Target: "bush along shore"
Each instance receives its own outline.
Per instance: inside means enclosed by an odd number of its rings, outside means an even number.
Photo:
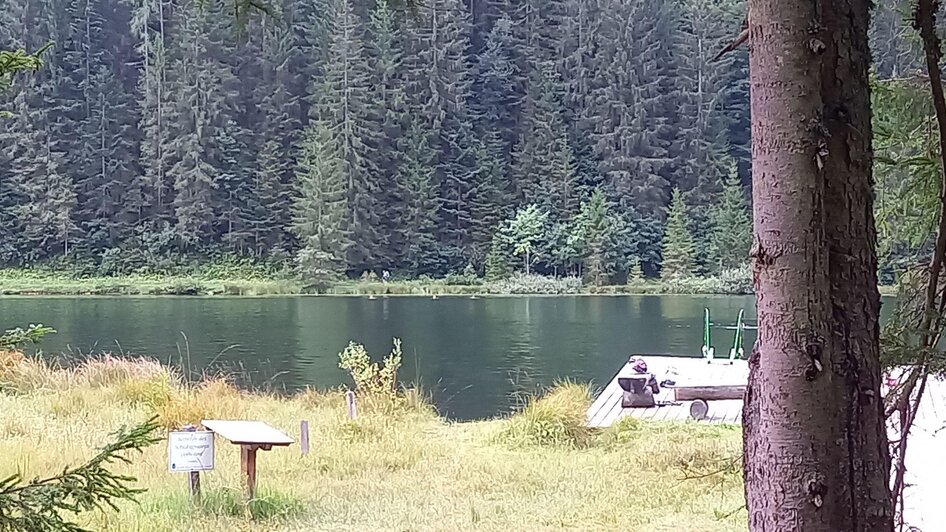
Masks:
[[[632,279],[622,285],[598,285],[587,283],[576,277],[558,277],[538,275],[514,274],[502,279],[489,280],[473,275],[449,275],[443,278],[383,281],[372,273],[356,280],[316,283],[305,282],[288,275],[240,274],[217,275],[198,272],[183,274],[137,274],[98,276],[41,270],[19,269],[0,270],[0,295],[127,295],[246,296],[314,294],[325,295],[552,295],[605,294],[719,294],[740,295],[752,293],[751,276],[747,267],[708,277],[675,277],[668,279]]]
[[[358,397],[357,418],[348,419],[343,391],[305,391],[289,396],[240,391],[223,376],[187,382],[178,372],[150,360],[102,357],[64,368],[10,349],[0,353],[0,479],[17,473],[23,478],[44,477],[89,459],[106,438],[119,427],[156,419],[160,441],[114,465],[116,473],[133,477],[137,502],[117,501],[117,508],[81,513],[73,519],[82,527],[96,531],[247,530],[542,530],[566,528],[577,530],[737,530],[745,527],[741,475],[738,464],[741,436],[738,428],[691,423],[642,423],[628,419],[607,430],[590,430],[583,422],[591,399],[588,386],[565,382],[530,400],[517,412],[490,420],[456,423],[441,418],[418,390],[394,385],[401,347],[398,343],[382,365],[371,361],[362,347],[352,343],[340,356],[340,365],[352,374]],[[163,431],[209,418],[262,420],[297,438],[301,419],[309,422],[313,449],[303,457],[297,445],[259,454],[258,497],[243,507],[238,448],[217,439],[215,469],[202,475],[203,498],[196,502],[188,496],[186,475],[169,473]]]

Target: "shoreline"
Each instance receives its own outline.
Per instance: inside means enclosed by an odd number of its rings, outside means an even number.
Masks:
[[[633,296],[656,295],[721,296],[751,296],[752,292],[741,288],[724,291],[713,289],[714,278],[694,277],[667,281],[661,280],[647,280],[625,285],[579,286],[555,286],[556,280],[550,280],[551,285],[530,290],[530,287],[499,287],[495,284],[449,284],[441,280],[405,281],[357,281],[337,283],[320,291],[296,280],[273,278],[235,278],[223,279],[194,276],[176,276],[136,275],[120,277],[99,277],[77,278],[62,274],[48,273],[24,274],[20,271],[13,275],[0,269],[0,297],[275,297],[295,296],[318,297],[474,297],[478,298],[528,296]],[[882,297],[896,296],[897,287],[880,285],[878,289]]]

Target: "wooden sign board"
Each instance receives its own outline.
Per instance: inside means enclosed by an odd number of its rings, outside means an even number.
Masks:
[[[234,444],[243,445],[250,445],[287,446],[295,442],[291,437],[265,423],[258,421],[234,420],[204,420],[200,423],[206,428]]]
[[[169,432],[168,437],[168,467],[170,472],[184,472],[207,471],[214,469],[214,436],[212,432],[206,431],[187,431],[185,432]]]

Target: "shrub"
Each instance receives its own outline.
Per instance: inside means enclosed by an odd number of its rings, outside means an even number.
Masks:
[[[402,356],[400,339],[395,338],[393,350],[384,360],[382,365],[371,361],[369,354],[363,345],[352,342],[339,354],[339,367],[349,372],[355,384],[356,391],[362,394],[395,397],[397,389],[397,372],[401,365]]]
[[[28,344],[36,344],[40,342],[44,336],[55,333],[55,329],[38,324],[30,324],[27,329],[17,328],[8,330],[0,336],[0,349],[16,349]]]
[[[581,292],[582,286],[581,280],[576,277],[555,278],[538,275],[531,275],[519,274],[510,278],[490,283],[488,286],[489,292],[501,294],[522,294],[553,295],[576,294]]]
[[[577,447],[585,447],[591,442],[592,432],[586,424],[586,413],[591,403],[591,395],[588,386],[569,382],[564,382],[553,387],[548,394],[540,398],[532,398],[522,411],[509,418],[499,435],[499,440],[505,443],[515,445],[531,445]]]

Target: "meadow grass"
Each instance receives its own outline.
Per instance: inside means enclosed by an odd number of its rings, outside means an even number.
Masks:
[[[26,479],[50,474],[85,461],[115,430],[157,416],[166,428],[211,417],[263,420],[297,438],[300,420],[309,421],[312,452],[303,458],[297,445],[259,453],[259,494],[246,517],[241,499],[238,448],[217,439],[216,470],[202,474],[203,498],[196,504],[187,496],[186,475],[168,473],[165,445],[153,446],[118,471],[134,475],[147,490],[136,504],[122,503],[119,511],[83,515],[78,522],[95,531],[233,530],[376,530],[387,531],[530,530],[713,531],[745,529],[742,495],[739,468],[723,467],[741,452],[739,428],[690,423],[642,423],[629,419],[603,432],[587,429],[583,422],[590,395],[587,386],[565,382],[543,396],[529,399],[520,413],[489,421],[448,423],[416,395],[360,400],[357,420],[347,420],[343,393],[309,390],[291,397],[241,392],[220,377],[188,385],[175,372],[149,360],[98,359],[66,369],[10,352],[0,355],[0,479],[19,471]]]

